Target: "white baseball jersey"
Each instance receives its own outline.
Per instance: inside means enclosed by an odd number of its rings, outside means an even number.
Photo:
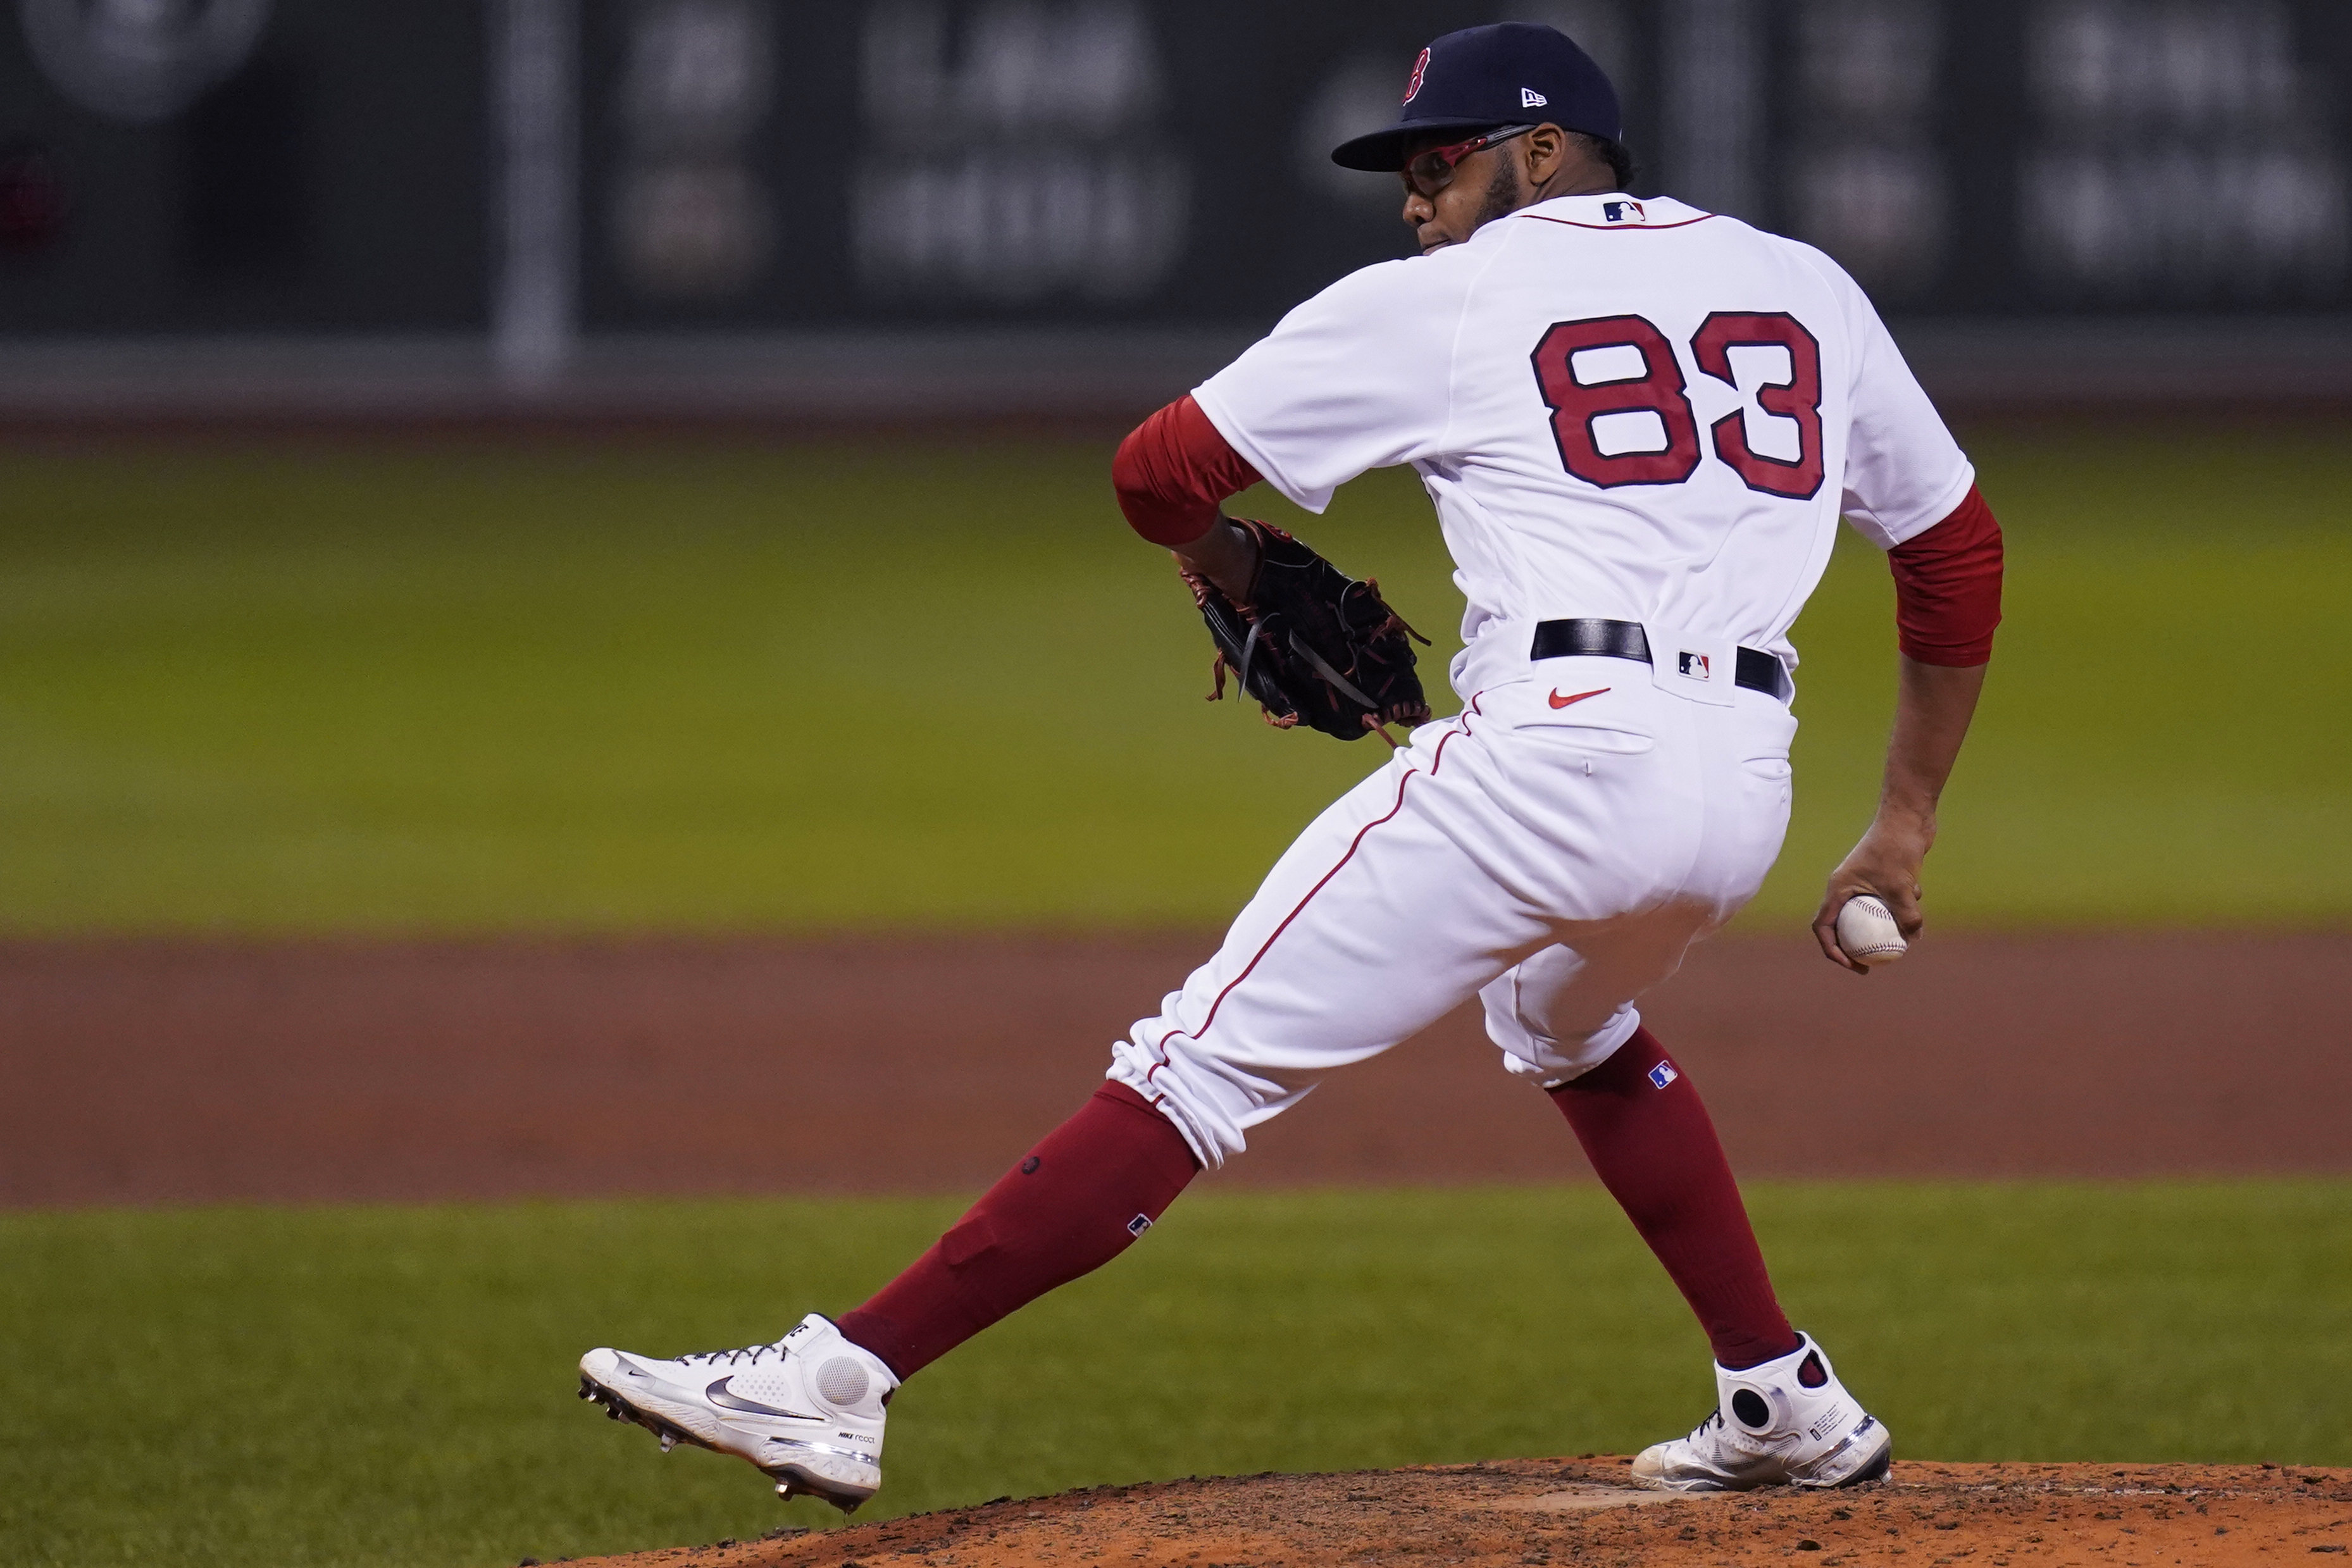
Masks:
[[[1269,483],[1302,508],[1320,512],[1338,485],[1372,468],[1411,463],[1431,493],[1468,605],[1454,685],[1466,697],[1502,658],[1524,659],[1533,621],[1596,616],[1671,627],[1796,658],[1786,634],[1827,563],[1840,511],[1886,549],[1949,515],[1974,475],[1858,286],[1820,250],[1668,199],[1591,195],[1551,199],[1486,224],[1465,243],[1352,273],[1289,313],[1276,329],[1193,393],[1211,422]]]
[[[1859,289],[1818,250],[1675,202],[1611,195],[1554,199],[1486,224],[1465,244],[1354,273],[1308,302],[1193,395],[1209,419],[1271,484],[1310,510],[1366,468],[1411,462],[1433,496],[1469,608],[1454,678],[1464,710],[1428,725],[1313,823],[1275,866],[1217,952],[1114,1048],[1110,1076],[1147,1095],[1210,1165],[1246,1147],[1247,1131],[1297,1102],[1325,1073],[1389,1048],[1476,995],[1508,1071],[1550,1087],[1605,1061],[1639,1026],[1635,999],[1755,894],[1779,850],[1790,815],[1794,716],[1781,700],[1729,680],[1741,643],[1795,661],[1786,634],[1826,564],[1841,510],[1884,548],[1935,524],[1962,502],[1974,477]],[[1680,656],[1640,662],[1591,655],[1532,658],[1535,622],[1581,616],[1635,621]]]

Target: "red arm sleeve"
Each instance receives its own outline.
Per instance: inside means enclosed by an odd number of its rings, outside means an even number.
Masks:
[[[1946,518],[1888,552],[1896,589],[1898,639],[1902,653],[1921,663],[1969,668],[1989,663],[1995,629],[2000,621],[2004,549],[2000,525],[1978,489],[1973,485],[1958,507]]]
[[[1154,413],[1123,440],[1112,465],[1113,482],[1122,513],[1139,534],[1153,542],[1175,548],[1200,538],[1217,519],[1223,500],[1261,480],[1258,472],[1231,447],[1189,395]]]

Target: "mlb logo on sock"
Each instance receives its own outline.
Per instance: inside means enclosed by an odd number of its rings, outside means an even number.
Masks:
[[[1655,1088],[1663,1089],[1677,1079],[1678,1075],[1674,1066],[1668,1062],[1661,1061],[1651,1068],[1646,1076]]]
[[[1131,1237],[1139,1237],[1152,1226],[1152,1221],[1148,1215],[1138,1213],[1128,1224],[1126,1227]]]

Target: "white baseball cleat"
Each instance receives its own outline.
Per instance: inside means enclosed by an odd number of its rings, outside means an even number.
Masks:
[[[1888,1474],[1892,1456],[1891,1435],[1842,1387],[1827,1359],[1809,1336],[1801,1335],[1800,1347],[1782,1357],[1737,1373],[1716,1366],[1719,1406],[1687,1436],[1652,1446],[1633,1459],[1632,1479],[1641,1487],[1685,1492],[1742,1490],[1780,1484],[1828,1489],[1882,1479]]]
[[[774,1479],[780,1497],[810,1493],[850,1512],[878,1490],[887,1399],[899,1382],[877,1356],[845,1339],[832,1321],[814,1312],[775,1343],[658,1360],[605,1348],[592,1350],[580,1362],[580,1398],[596,1400],[612,1418],[634,1421],[660,1436],[664,1453],[680,1440],[743,1458]]]

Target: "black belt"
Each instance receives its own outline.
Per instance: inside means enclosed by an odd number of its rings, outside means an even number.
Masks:
[[[1651,664],[1652,654],[1645,633],[1640,623],[1595,618],[1548,620],[1536,626],[1530,658],[1535,660],[1570,657],[1611,657]],[[1785,702],[1793,695],[1792,684],[1780,658],[1761,650],[1740,646],[1736,651],[1734,683],[1739,687],[1760,692]]]

